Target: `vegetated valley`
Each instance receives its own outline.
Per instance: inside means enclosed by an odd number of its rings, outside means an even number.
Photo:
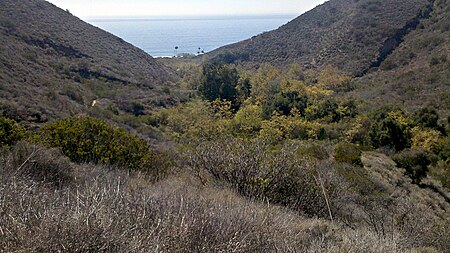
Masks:
[[[0,8],[0,252],[448,252],[450,248],[450,99],[449,79],[450,33],[449,2],[445,0],[426,1],[372,0],[330,0],[279,29],[201,56],[155,59],[117,37],[85,23],[72,15],[42,0],[1,0]]]

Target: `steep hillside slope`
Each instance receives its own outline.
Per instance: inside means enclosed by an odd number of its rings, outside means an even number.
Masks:
[[[50,118],[57,118],[86,111],[94,99],[106,98],[114,101],[159,97],[162,85],[174,78],[173,73],[161,64],[141,50],[108,33],[86,23],[67,12],[62,10],[43,0],[1,0],[0,8],[0,111],[13,117],[33,121],[45,121]]]
[[[315,8],[276,30],[262,34],[245,41],[221,48],[210,53],[211,58],[218,57],[223,60],[229,62],[241,61],[255,63],[271,63],[279,66],[291,63],[297,63],[305,67],[319,68],[325,65],[332,65],[353,75],[361,75],[369,68],[385,57],[398,43],[397,39],[407,33],[417,25],[420,19],[427,16],[431,9],[430,2],[426,0],[331,0]]]
[[[349,95],[368,102],[370,107],[390,104],[411,110],[421,106],[431,106],[436,108],[445,116],[450,116],[450,0],[437,0],[434,4],[430,17],[422,20],[417,29],[405,36],[402,43],[382,62],[377,70],[367,74],[363,77],[356,80],[356,90]]]

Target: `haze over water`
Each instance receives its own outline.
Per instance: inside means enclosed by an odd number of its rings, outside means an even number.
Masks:
[[[275,29],[295,18],[295,15],[268,15],[264,16],[222,16],[198,17],[132,18],[126,18],[90,19],[88,22],[119,37],[132,44],[142,49],[154,57],[161,57],[172,56],[183,53],[196,54],[200,51],[208,52],[225,45],[241,41],[252,37],[261,33]],[[178,47],[177,51],[174,47]]]

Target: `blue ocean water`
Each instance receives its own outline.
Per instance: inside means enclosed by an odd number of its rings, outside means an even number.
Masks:
[[[132,44],[142,49],[154,57],[170,57],[178,54],[185,53],[197,54],[200,51],[207,52],[222,46],[250,38],[263,32],[275,29],[293,19],[296,15],[274,15],[272,16],[231,16],[201,17],[133,18],[126,18],[90,19],[88,22],[119,37]],[[177,51],[174,47],[178,47]]]

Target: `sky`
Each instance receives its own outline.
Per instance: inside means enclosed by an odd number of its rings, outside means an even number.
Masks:
[[[203,15],[207,16],[214,15],[253,15],[276,14],[300,14],[305,12],[326,1],[327,0],[46,0],[65,10],[67,9],[73,14],[81,18],[116,17],[133,17],[166,16],[199,16]]]

